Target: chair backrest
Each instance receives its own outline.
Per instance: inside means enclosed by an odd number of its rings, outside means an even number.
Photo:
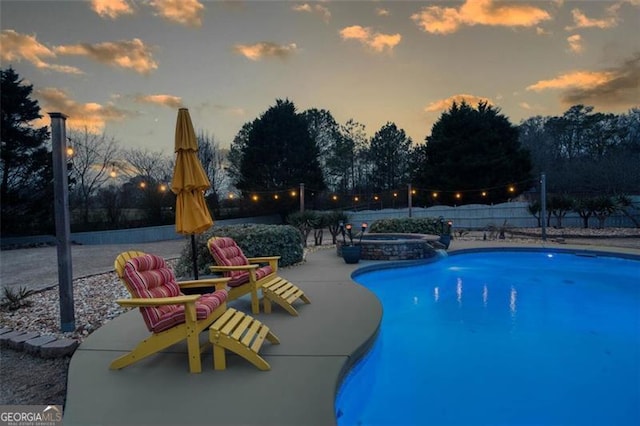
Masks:
[[[124,268],[128,260],[132,258],[142,256],[146,254],[141,251],[127,251],[119,254],[116,258],[114,263],[114,267],[115,271],[119,278],[123,279]]]
[[[164,259],[158,256],[150,254],[144,254],[134,257],[129,257],[124,264],[121,277],[128,290],[134,298],[149,298],[172,297],[178,296],[182,294],[175,278],[173,271],[169,268]],[[149,330],[152,331],[157,329],[160,322],[171,312],[184,309],[179,305],[162,305],[164,306],[145,307],[141,307],[140,311]]]
[[[213,237],[208,240],[207,244],[208,248],[216,263],[220,266],[237,266],[248,265],[249,261],[245,256],[240,248],[232,238],[226,237]],[[247,273],[243,271],[233,271],[225,273],[225,276],[232,277],[237,277],[243,275],[247,275]]]

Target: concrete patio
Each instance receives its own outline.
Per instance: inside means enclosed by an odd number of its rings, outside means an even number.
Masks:
[[[76,351],[70,363],[64,419],[64,425],[133,425],[152,424],[183,425],[187,424],[208,425],[218,424],[326,425],[335,424],[334,404],[335,394],[344,374],[370,346],[375,339],[382,316],[382,306],[374,295],[350,279],[353,270],[380,262],[362,261],[356,265],[346,265],[333,249],[322,249],[309,254],[304,265],[281,269],[281,275],[300,286],[313,303],[299,306],[300,317],[293,317],[277,306],[271,315],[262,314],[258,316],[280,339],[281,345],[265,344],[260,352],[271,365],[271,371],[262,372],[243,359],[229,353],[227,371],[214,371],[211,351],[203,354],[203,373],[189,374],[185,345],[178,345],[119,371],[108,370],[108,366],[113,359],[127,352],[148,335],[137,309],[120,316],[93,333]],[[521,247],[602,250],[639,255],[639,250],[590,246],[570,246],[552,243],[536,244],[483,241],[456,241],[449,251],[480,248]],[[229,305],[246,312],[250,312],[248,300],[241,299]]]

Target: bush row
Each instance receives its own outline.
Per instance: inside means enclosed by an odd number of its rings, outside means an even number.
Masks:
[[[213,258],[209,252],[206,244],[208,239],[212,237],[232,237],[242,250],[246,257],[272,256],[276,255],[280,256],[279,267],[289,266],[302,261],[303,257],[303,249],[298,230],[294,226],[284,225],[273,225],[245,224],[219,227],[214,227],[202,234],[196,236],[197,262],[199,273],[205,275],[210,274],[209,266],[214,264]],[[180,258],[176,267],[176,276],[193,277],[193,266],[191,242],[189,241],[183,248]]]
[[[443,233],[443,226],[439,218],[390,218],[388,219],[382,219],[374,221],[369,228],[369,233],[405,233],[428,234],[438,235],[443,234],[448,234],[448,227],[445,222]]]

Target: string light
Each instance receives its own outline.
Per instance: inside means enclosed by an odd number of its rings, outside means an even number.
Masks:
[[[491,192],[496,199],[496,194],[501,190],[509,194],[509,198],[513,197],[518,191],[517,187],[527,187],[536,183],[535,179],[494,186],[489,188],[479,189],[449,190],[434,188],[412,187],[409,193],[411,197],[426,193],[434,202],[440,199],[444,202],[449,199],[460,202],[467,197],[471,203],[473,199],[489,199]],[[306,187],[306,197],[316,198],[320,201],[331,202],[341,205],[347,203],[341,208],[348,208],[349,201],[356,204],[374,202],[381,206],[388,202],[396,206],[398,201],[404,199],[403,192],[397,189],[375,193],[367,193],[355,195],[346,193],[327,193],[322,190]],[[282,200],[283,195],[289,194],[292,198],[303,194],[292,188],[279,190],[263,191],[253,191],[249,197],[254,203],[263,199]],[[244,197],[231,193],[227,197],[231,199]],[[113,167],[115,173],[115,163]]]
[[[165,184],[161,184],[159,187],[159,189],[161,192],[165,192],[167,190],[167,186]]]
[[[143,182],[140,182],[139,186],[141,189],[145,189],[147,185],[146,182],[142,181]]]
[[[74,155],[74,151],[73,147],[69,146],[66,149],[66,153],[68,157],[72,157]]]

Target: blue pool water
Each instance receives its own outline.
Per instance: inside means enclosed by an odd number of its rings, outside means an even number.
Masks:
[[[357,275],[354,279],[375,293],[382,303],[384,311],[380,334],[373,348],[346,377],[335,400],[338,425],[640,425],[640,261],[610,257],[585,257],[568,253],[496,251],[455,255],[427,265],[378,270]]]

